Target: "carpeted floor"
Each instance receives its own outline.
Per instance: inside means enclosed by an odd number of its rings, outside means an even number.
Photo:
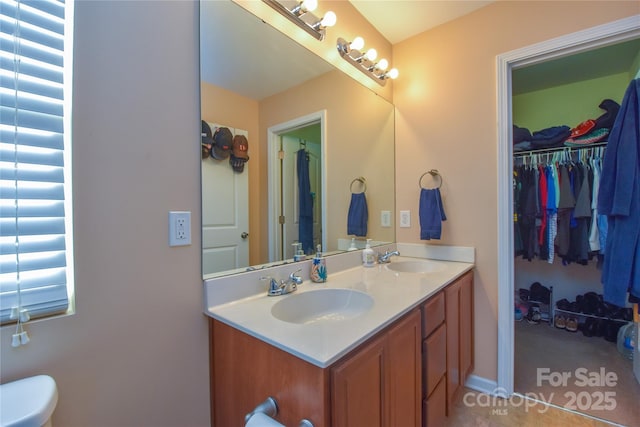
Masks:
[[[522,321],[515,324],[515,357],[514,390],[518,393],[565,408],[571,409],[622,425],[632,427],[640,427],[640,386],[633,373],[632,361],[623,358],[617,350],[616,344],[597,337],[586,337],[580,332],[573,333],[552,327],[545,323],[535,325]]]

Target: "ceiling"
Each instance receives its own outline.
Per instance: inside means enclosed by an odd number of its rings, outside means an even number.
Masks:
[[[493,2],[494,1],[468,0],[450,0],[446,1],[428,0],[389,0],[383,1],[361,0],[351,0],[349,1],[391,44],[395,44],[408,38],[477,10]]]
[[[243,10],[232,2],[204,1],[201,5],[201,79],[253,99],[260,100],[333,69],[333,67],[262,21]],[[439,25],[470,13],[491,3],[491,1],[464,1],[456,0],[442,1],[420,0],[350,0],[356,9],[393,44],[397,43]],[[513,76],[513,94],[532,91],[573,81],[586,80],[629,70],[633,61],[640,53],[640,38],[632,41],[576,54],[515,70]],[[231,33],[233,38],[231,43],[220,43],[220,40],[228,40]]]

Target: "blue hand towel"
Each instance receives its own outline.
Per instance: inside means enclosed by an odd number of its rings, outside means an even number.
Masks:
[[[309,168],[306,150],[299,150],[297,153],[297,169],[299,197],[299,234],[298,239],[302,244],[302,248],[305,254],[309,254],[313,252],[314,248],[313,239],[313,200],[311,194],[310,187]]]
[[[365,193],[352,193],[348,214],[348,222],[347,226],[348,228],[347,235],[363,236],[367,236],[367,231],[368,211]]]
[[[446,220],[446,217],[439,189],[423,189],[421,191],[419,203],[419,217],[421,230],[420,235],[421,240],[440,239],[441,235],[441,221]]]

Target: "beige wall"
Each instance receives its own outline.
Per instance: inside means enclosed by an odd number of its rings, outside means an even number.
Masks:
[[[396,126],[396,210],[410,209],[417,220],[418,209],[418,179],[424,171],[435,168],[441,172],[444,182],[442,190],[447,217],[440,243],[476,247],[475,297],[476,375],[495,380],[497,376],[497,228],[497,203],[496,56],[515,49],[639,13],[638,2],[589,1],[581,2],[500,1],[461,18],[416,36],[394,46],[394,60],[402,76],[394,83],[394,103],[397,109]],[[419,226],[415,219],[411,228],[397,228],[397,240],[403,242],[419,242]]]
[[[389,103],[336,69],[282,93],[260,101],[260,132],[263,148],[266,152],[266,135],[269,127],[326,109],[327,129],[325,159],[327,166],[327,183],[325,204],[328,220],[327,238],[329,251],[337,250],[338,238],[347,238],[347,215],[351,196],[350,184],[354,178],[364,176],[367,182],[366,198],[369,213],[368,237],[382,241],[394,241],[394,227],[380,227],[380,210],[394,210],[394,149],[393,145],[394,123],[394,108]],[[267,206],[266,185],[267,155],[260,158],[261,168],[265,173],[262,189],[264,212]],[[265,217],[263,227],[267,226]]]
[[[249,131],[249,155],[250,159],[246,169],[249,174],[249,212],[260,212],[259,200],[262,189],[261,187],[263,180],[266,191],[266,169],[261,170],[263,162],[259,161],[265,154],[264,149],[260,143],[259,120],[259,106],[257,101],[248,98],[206,82],[201,82],[201,116],[203,120]],[[262,215],[249,215],[249,232],[251,236],[249,240],[249,261],[250,265],[267,262],[268,254],[268,234],[262,226]]]
[[[394,211],[394,183],[392,177],[394,173],[394,110],[391,104],[339,71],[331,71],[291,89],[258,102],[207,83],[201,83],[202,115],[204,120],[241,128],[250,131],[250,231],[251,237],[250,264],[268,263],[268,147],[267,128],[326,109],[327,130],[325,155],[328,167],[326,209],[329,220],[327,234],[328,246],[325,251],[337,251],[338,238],[347,238],[347,215],[350,199],[349,185],[354,178],[364,176],[367,181],[367,199],[369,211],[368,235],[378,241],[394,241],[394,227],[380,227],[380,210]]]
[[[200,182],[198,40],[197,4],[193,2],[116,2],[76,2],[76,30],[74,118],[74,194],[77,314],[28,324],[32,342],[15,350],[9,344],[13,328],[1,328],[1,382],[41,373],[51,374],[58,382],[60,398],[53,422],[59,426],[204,426],[209,424],[208,356],[207,325],[203,315],[200,255]],[[501,2],[397,45],[394,53],[402,78],[396,82],[397,124],[397,209],[411,209],[417,216],[417,179],[426,169],[439,168],[444,177],[444,192],[448,218],[442,243],[470,245],[477,247],[476,328],[476,374],[490,378],[496,377],[496,205],[495,54],[637,13],[637,2],[574,2]],[[172,248],[167,246],[167,211],[192,210],[192,246]],[[398,229],[398,241],[418,242],[418,228]]]
[[[196,2],[144,2],[76,1],[76,23],[73,138],[76,294],[77,314],[28,324],[31,343],[15,349],[9,345],[14,327],[1,328],[1,382],[42,373],[53,375],[59,387],[59,402],[52,422],[61,427],[209,426],[208,347],[207,321],[202,312],[202,287],[200,257],[200,183],[198,37],[198,8]],[[192,246],[172,248],[168,246],[168,210],[190,210],[192,214]]]

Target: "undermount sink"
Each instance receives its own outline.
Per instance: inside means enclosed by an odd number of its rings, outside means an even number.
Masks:
[[[402,260],[400,261],[393,261],[386,265],[388,269],[398,272],[415,273],[436,273],[444,270],[446,266],[443,262],[430,260]]]
[[[349,289],[341,289],[332,288],[314,290],[288,296],[275,304],[270,311],[275,318],[286,322],[300,324],[309,324],[318,322],[339,321],[354,318],[368,311],[373,305],[373,300],[371,296],[363,292]]]

